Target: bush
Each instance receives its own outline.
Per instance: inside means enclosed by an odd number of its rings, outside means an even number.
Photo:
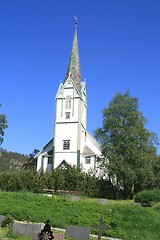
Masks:
[[[6,227],[12,225],[14,221],[14,219],[11,215],[7,215],[3,221],[2,220],[1,227]]]
[[[135,195],[134,200],[136,202],[141,203],[142,206],[150,206],[154,203],[156,203],[160,202],[160,190],[158,189],[155,189],[151,190],[144,190],[140,192]]]
[[[160,201],[159,203],[155,203],[153,206],[153,209],[157,210],[155,211],[160,211]]]

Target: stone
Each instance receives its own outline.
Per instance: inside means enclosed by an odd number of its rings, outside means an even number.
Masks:
[[[0,226],[1,228],[1,224],[5,218],[5,216],[1,215],[0,216]]]
[[[141,203],[135,202],[134,201],[130,204],[133,205],[141,206]]]
[[[67,238],[75,239],[88,240],[90,239],[90,229],[89,227],[85,227],[71,226],[67,226],[66,229],[66,234]]]
[[[72,201],[79,201],[80,199],[80,197],[78,196],[71,196],[70,199]]]
[[[55,240],[64,240],[64,234],[62,233],[53,233],[54,239]]]
[[[12,230],[12,234],[15,235],[20,235],[29,236],[33,237],[35,233],[40,233],[44,226],[44,223],[35,223],[19,222],[17,221],[13,223]]]
[[[103,198],[100,198],[96,201],[99,201],[97,202],[103,205],[107,204],[107,199]]]

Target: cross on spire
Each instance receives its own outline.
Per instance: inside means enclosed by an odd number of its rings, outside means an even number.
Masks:
[[[78,26],[78,19],[75,15],[74,17],[75,23],[75,28],[79,27]]]
[[[110,227],[106,226],[103,226],[103,219],[101,215],[99,222],[99,223],[100,224],[91,226],[98,229],[98,240],[101,240],[103,230],[106,230]]]

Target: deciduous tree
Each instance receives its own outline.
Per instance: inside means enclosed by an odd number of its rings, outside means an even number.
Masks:
[[[154,177],[153,168],[153,163],[157,157],[156,152],[156,145],[158,140],[157,135],[149,131],[145,128],[146,120],[142,113],[138,109],[138,98],[134,97],[130,97],[129,92],[126,92],[123,94],[118,93],[109,104],[109,106],[103,110],[103,124],[102,128],[98,128],[95,133],[97,138],[101,144],[102,148],[102,152],[106,159],[101,160],[101,164],[109,173],[109,178],[111,178],[120,189],[123,189],[127,197],[131,196],[132,192],[136,192],[140,190]]]

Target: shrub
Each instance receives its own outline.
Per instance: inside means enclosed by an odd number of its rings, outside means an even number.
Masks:
[[[150,206],[154,203],[160,202],[160,190],[158,189],[154,189],[152,190],[144,190],[136,194],[134,198],[135,202],[137,202],[141,203],[142,206]]]
[[[7,215],[3,221],[2,220],[1,227],[4,227],[12,225],[14,221],[14,219],[11,215]]]
[[[158,211],[160,211],[160,201],[159,203],[155,203],[153,206],[154,209]]]

